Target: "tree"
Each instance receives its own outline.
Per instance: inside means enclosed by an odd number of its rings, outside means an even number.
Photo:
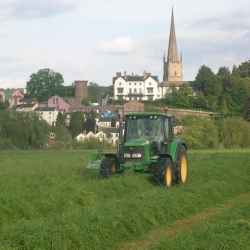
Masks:
[[[238,71],[240,75],[240,76],[244,78],[245,77],[250,77],[250,60],[245,62],[244,62],[238,67]]]
[[[88,88],[88,100],[92,102],[100,102],[100,100],[104,97],[108,95],[111,96],[113,95],[113,86],[100,86],[96,83],[90,82]]]
[[[79,112],[75,112],[71,114],[70,124],[69,129],[72,135],[72,137],[76,137],[78,135],[83,132],[84,121],[84,117],[83,113]]]
[[[221,94],[222,90],[222,85],[220,81],[218,81],[218,79],[216,75],[214,74],[210,68],[204,65],[199,69],[199,70],[194,83],[194,87],[199,91],[200,91],[206,96],[213,95],[218,96]]]
[[[87,133],[89,132],[93,132],[94,134],[96,127],[95,115],[94,112],[92,112],[88,114],[84,124],[84,128]]]
[[[65,126],[65,115],[64,117],[63,113],[59,112],[57,118],[56,123],[56,127],[63,126]]]
[[[39,148],[43,148],[47,144],[49,127],[45,121],[39,119],[39,118],[36,114],[30,113],[0,111],[0,149],[15,148],[22,149]]]
[[[48,69],[41,69],[36,73],[32,74],[29,81],[27,83],[27,94],[32,97],[36,98],[40,101],[44,101],[48,99],[48,98],[52,96],[60,93],[64,81],[63,76],[59,73],[52,71],[54,70]]]
[[[7,100],[6,102],[2,103],[4,102],[0,102],[0,110],[6,110],[9,106],[9,104]]]
[[[217,75],[219,78],[223,83],[223,89],[226,90],[230,88],[231,86],[231,80],[230,82],[231,77],[231,73],[229,68],[225,67],[220,67],[218,71]]]
[[[249,96],[246,102],[244,113],[244,118],[248,121],[250,122],[250,98]]]

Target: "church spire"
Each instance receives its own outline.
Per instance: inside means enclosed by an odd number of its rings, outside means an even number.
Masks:
[[[171,26],[170,33],[169,41],[168,52],[168,62],[173,62],[171,63],[178,62],[179,62],[179,58],[178,53],[177,43],[175,29],[174,13],[174,9],[172,8]]]
[[[168,49],[168,53],[167,58],[164,58],[164,68],[163,81],[166,82],[182,82],[183,80],[183,71],[182,60],[182,56],[183,55],[179,56],[178,52],[176,35],[175,30],[174,14],[174,10],[172,8],[171,25],[170,32]]]

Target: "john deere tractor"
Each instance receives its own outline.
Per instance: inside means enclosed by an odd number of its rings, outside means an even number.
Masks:
[[[127,169],[132,169],[137,172],[147,173],[151,173],[158,183],[168,188],[177,183],[185,184],[188,179],[188,170],[187,147],[185,143],[174,135],[174,125],[175,121],[174,117],[160,113],[132,113],[127,115],[126,115],[117,152],[114,154],[108,153],[104,154],[104,158],[101,162],[100,171],[100,175],[104,177],[109,177],[115,174],[124,172]]]

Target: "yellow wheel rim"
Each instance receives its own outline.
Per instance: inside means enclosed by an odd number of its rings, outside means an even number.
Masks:
[[[182,183],[186,183],[188,175],[188,164],[186,156],[183,156],[181,160],[181,179]]]
[[[111,167],[111,170],[112,174],[116,173],[116,166],[114,162]]]
[[[170,167],[167,167],[167,169],[165,173],[165,183],[167,187],[170,187],[172,184],[172,171]]]

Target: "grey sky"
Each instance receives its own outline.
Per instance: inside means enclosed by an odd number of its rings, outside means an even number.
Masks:
[[[248,0],[240,0],[236,2],[231,0],[218,0],[202,1],[194,0],[184,1],[178,0],[174,1],[160,0],[149,1],[137,0],[48,0],[0,0],[0,20],[1,24],[0,35],[1,50],[0,57],[0,87],[23,87],[31,74],[41,68],[49,67],[62,73],[67,84],[78,79],[86,79],[106,85],[111,84],[112,78],[116,71],[123,71],[140,73],[145,70],[149,71],[162,77],[162,56],[167,46],[170,22],[171,8],[174,4],[177,37],[179,50],[183,51],[184,67],[184,75],[186,80],[192,80],[195,76],[200,65],[205,64],[211,66],[215,71],[220,65],[232,66],[250,58],[250,4]]]

